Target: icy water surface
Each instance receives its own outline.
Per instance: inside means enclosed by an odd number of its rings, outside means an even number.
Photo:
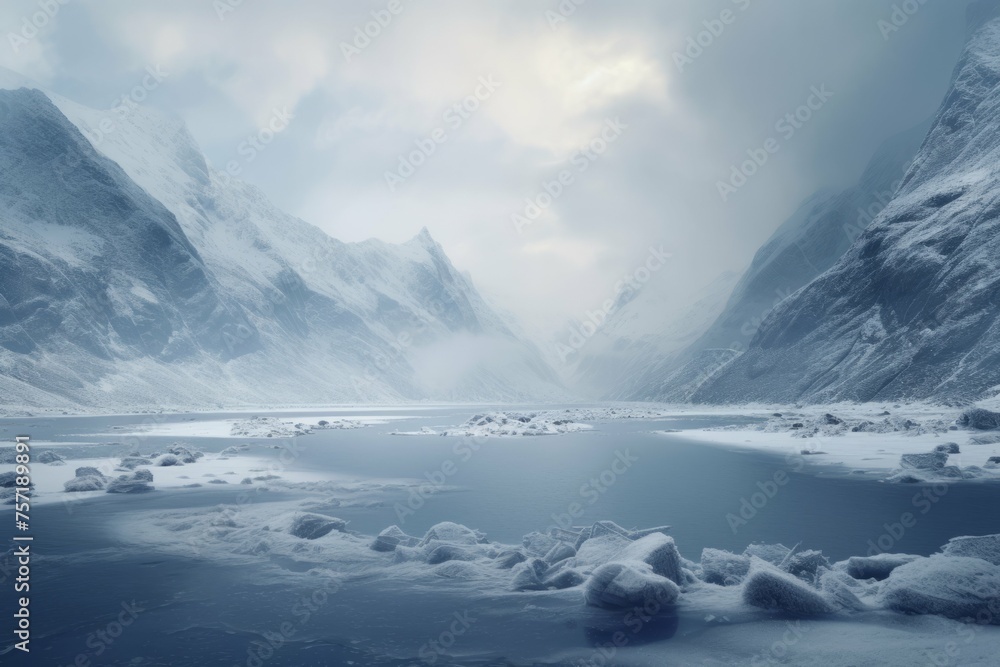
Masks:
[[[555,595],[468,590],[443,579],[440,586],[406,585],[376,577],[348,579],[334,591],[307,581],[275,576],[302,566],[263,553],[257,560],[224,561],[193,549],[190,556],[166,555],[137,548],[118,530],[136,513],[168,509],[185,511],[237,502],[237,487],[189,489],[130,496],[104,496],[70,505],[50,504],[33,509],[36,560],[32,572],[33,647],[40,665],[250,665],[589,664],[579,658],[622,628],[621,617],[580,605],[578,590]],[[438,521],[455,521],[483,531],[494,541],[517,544],[524,534],[560,523],[575,502],[586,509],[575,525],[608,518],[630,528],[669,524],[683,556],[697,560],[704,546],[740,551],[751,542],[778,542],[821,550],[833,560],[866,553],[880,539],[895,551],[929,555],[954,535],[998,533],[995,513],[969,510],[996,506],[997,490],[987,485],[951,485],[944,493],[839,475],[816,475],[799,456],[777,457],[704,446],[649,432],[660,429],[735,422],[733,418],[692,418],[681,421],[625,421],[597,425],[596,430],[554,437],[475,440],[387,433],[457,425],[473,414],[470,408],[381,410],[402,419],[357,430],[322,431],[295,439],[298,455],[285,469],[359,479],[427,479],[427,492],[391,491],[375,506],[346,508],[336,512],[354,530],[371,536],[393,523],[418,536]],[[56,446],[69,455],[108,456],[120,450],[112,433],[141,419],[114,417],[3,420],[4,437],[27,432],[36,440],[70,443]],[[682,612],[650,618],[632,644],[653,652],[696,641],[707,621]],[[209,453],[247,439],[146,436],[135,441],[143,452],[160,451],[180,438]],[[917,524],[897,537],[894,525],[905,512],[917,516]],[[278,503],[296,494],[276,490],[257,502]],[[167,416],[170,421],[220,419],[231,415]],[[284,623],[294,632],[262,649]],[[446,652],[429,652],[428,646],[439,639],[450,645]],[[12,596],[2,596],[2,616],[7,619]],[[746,503],[764,498],[766,502],[749,513]]]

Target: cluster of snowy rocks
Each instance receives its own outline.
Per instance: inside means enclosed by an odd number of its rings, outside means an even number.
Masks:
[[[579,423],[556,411],[522,413],[512,412],[495,412],[475,415],[464,423],[454,428],[443,431],[440,435],[456,437],[506,437],[555,435],[592,429],[590,425]]]
[[[153,475],[148,467],[174,467],[195,463],[205,455],[201,452],[194,450],[181,443],[173,443],[165,453],[155,452],[145,457],[135,452],[122,457],[114,471],[121,474],[115,475],[106,474],[95,467],[87,466],[76,468],[74,477],[64,483],[64,491],[73,493],[104,490],[108,493],[142,493],[154,490],[152,485]]]
[[[509,589],[524,592],[578,588],[585,604],[606,609],[659,608],[715,596],[720,589],[737,591],[744,606],[800,617],[833,616],[865,611],[887,610],[909,614],[932,614],[984,624],[1000,624],[1000,535],[954,538],[932,557],[901,554],[880,554],[831,563],[820,551],[800,551],[780,545],[751,545],[741,554],[706,547],[697,563],[684,558],[664,527],[630,531],[610,521],[600,521],[591,526],[526,535],[520,548],[491,543],[481,532],[451,522],[436,524],[422,537],[409,536],[396,525],[383,530],[369,546],[374,551],[390,554],[394,563],[421,563],[440,569],[484,566],[510,571]]]
[[[775,433],[789,432],[796,437],[806,438],[843,436],[852,433],[867,433],[882,434],[897,433],[915,436],[934,434],[942,434],[958,428],[952,420],[934,418],[920,421],[910,417],[893,416],[887,409],[883,413],[866,418],[855,418],[843,417],[828,413],[817,415],[782,412],[773,413],[765,423],[750,428],[764,432]],[[746,427],[731,427],[742,429]]]
[[[366,425],[360,421],[346,419],[320,420],[315,424],[297,423],[274,417],[267,417],[253,416],[247,419],[235,421],[231,426],[230,435],[234,437],[263,438],[290,438],[310,434],[317,430],[338,429],[353,429],[362,428]]]
[[[950,456],[960,454],[961,450],[957,443],[949,442],[937,446],[929,453],[903,454],[900,459],[900,469],[885,480],[889,482],[908,483],[950,482],[964,480],[1000,478],[1000,456],[990,456],[983,466],[975,465],[961,466],[948,464]]]

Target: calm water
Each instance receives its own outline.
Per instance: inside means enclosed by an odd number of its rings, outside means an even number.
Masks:
[[[427,493],[418,500],[400,492],[378,507],[338,512],[357,531],[371,535],[393,523],[416,535],[443,519],[481,529],[493,540],[517,544],[524,533],[554,525],[576,502],[585,512],[574,524],[609,518],[631,528],[669,524],[684,556],[695,560],[706,546],[740,551],[750,542],[776,542],[821,550],[834,560],[865,553],[880,540],[892,550],[929,555],[954,535],[1000,533],[996,510],[1000,488],[984,485],[953,486],[945,490],[884,484],[855,476],[815,474],[799,461],[688,443],[676,437],[650,434],[650,430],[734,422],[726,419],[601,424],[596,431],[549,438],[469,440],[429,436],[393,437],[388,431],[455,425],[468,418],[470,409],[384,410],[407,419],[360,430],[326,431],[296,439],[301,456],[289,467],[355,477],[444,479],[451,490]],[[44,665],[72,664],[79,654],[92,664],[151,665],[259,665],[420,664],[418,650],[449,627],[455,613],[467,613],[477,620],[450,651],[455,663],[438,656],[436,664],[557,664],[560,650],[586,647],[615,628],[615,619],[559,598],[523,594],[468,596],[443,584],[440,590],[405,590],[377,579],[355,581],[317,605],[301,625],[301,601],[315,591],[268,583],[267,568],[275,564],[226,566],[201,560],[141,553],[118,543],[109,530],[123,514],[142,510],[210,506],[232,501],[238,489],[204,489],[125,498],[108,496],[75,505],[72,514],[59,504],[35,508],[33,517],[36,556],[32,572],[33,656]],[[60,451],[109,455],[130,439],[93,435],[142,420],[129,417],[0,420],[3,437],[29,432],[33,438],[86,444],[68,445]],[[287,620],[296,623],[297,633],[260,662],[246,654],[247,647]],[[650,624],[643,637],[652,644],[698,630],[699,620],[667,617]],[[123,634],[107,643],[94,634],[119,618],[122,602],[135,600],[142,610]],[[203,451],[219,451],[238,439],[187,439]],[[144,452],[160,449],[177,438],[144,437],[136,443]],[[896,537],[892,526],[908,511],[917,517],[917,524]],[[745,498],[762,506],[734,527]],[[7,619],[12,595],[2,595],[0,612]],[[777,472],[788,476],[784,485],[769,486]],[[195,417],[181,415],[165,418],[180,421]]]

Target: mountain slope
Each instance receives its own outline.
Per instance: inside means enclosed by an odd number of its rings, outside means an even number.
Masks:
[[[767,318],[745,353],[704,384],[693,398],[709,402],[874,400],[889,399],[970,400],[995,393],[1000,382],[1000,186],[1000,4],[992,0],[971,6],[971,37],[954,74],[952,86],[921,149],[892,202],[831,270],[777,307]]]
[[[856,185],[839,192],[823,190],[806,200],[757,252],[749,268],[740,279],[724,309],[707,331],[680,353],[648,367],[624,394],[625,398],[640,400],[686,401],[708,379],[745,350],[762,322],[777,305],[835,264],[872,220],[890,200],[900,184],[930,125],[930,120],[889,139],[879,147]]]
[[[6,260],[0,288],[0,383],[13,403],[75,404],[104,407],[140,404],[213,404],[437,399],[491,401],[563,397],[564,392],[536,348],[520,339],[486,304],[468,278],[458,272],[426,230],[402,246],[372,241],[348,245],[273,207],[258,189],[212,171],[182,123],[138,107],[125,116],[92,110],[36,89],[1,90],[0,165],[3,169],[0,253]],[[0,88],[20,85],[18,78],[5,73]]]

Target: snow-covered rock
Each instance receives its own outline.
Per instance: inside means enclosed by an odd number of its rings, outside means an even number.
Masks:
[[[956,619],[966,619],[979,623],[1000,625],[1000,567],[978,558],[958,557],[938,555],[914,561],[896,568],[885,582],[878,596],[878,602],[884,607],[895,611],[914,614],[933,614]]]
[[[147,469],[139,469],[129,474],[124,474],[112,479],[107,483],[106,492],[114,494],[123,494],[142,493],[154,490],[152,485],[153,477],[152,473]]]
[[[475,415],[460,426],[443,431],[442,436],[481,437],[545,436],[587,430],[593,427],[586,424],[577,423],[553,413],[530,413],[497,412]]]
[[[947,556],[979,558],[1000,567],[1000,533],[995,535],[958,537],[951,539],[942,549],[942,553]]]
[[[846,567],[847,574],[856,579],[868,579],[883,580],[889,577],[894,570],[901,566],[920,559],[920,556],[905,554],[887,554],[861,557],[852,557],[847,560]]]
[[[608,609],[622,609],[645,608],[652,605],[657,605],[661,608],[675,603],[680,594],[680,588],[668,578],[655,574],[651,567],[643,563],[635,562],[615,562],[603,565],[594,571],[587,582],[584,591],[584,598],[587,604]]]
[[[794,616],[812,616],[831,613],[836,609],[823,597],[821,593],[791,574],[782,571],[756,558],[743,584],[742,599],[749,605],[765,609],[781,611]]]
[[[727,551],[711,548],[705,548],[702,552],[700,563],[703,579],[709,583],[725,586],[732,586],[740,584],[749,572],[751,560],[749,556],[735,554]]]
[[[346,531],[348,522],[341,519],[313,513],[304,513],[294,517],[289,530],[290,534],[303,539],[315,540],[334,531],[342,532]]]

